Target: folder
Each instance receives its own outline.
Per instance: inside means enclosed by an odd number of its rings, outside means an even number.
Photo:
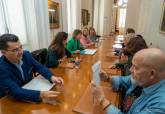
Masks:
[[[34,78],[29,82],[22,87],[22,88],[31,90],[42,91],[48,91],[55,85],[51,83],[50,84],[49,80],[46,79],[42,76],[40,75]]]

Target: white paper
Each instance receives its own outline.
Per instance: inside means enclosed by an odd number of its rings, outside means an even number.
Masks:
[[[82,50],[81,53],[84,54],[91,55],[95,54],[97,50],[95,49],[84,49],[86,50]]]
[[[99,85],[100,85],[101,80],[100,79],[101,63],[101,61],[99,61],[95,63],[92,67],[93,76],[93,80],[94,84]]]
[[[112,47],[115,49],[121,49],[122,47],[122,45],[120,44],[114,44]]]
[[[124,41],[122,40],[124,40],[124,36],[122,35],[118,35],[117,37],[116,35],[116,40]]]
[[[123,42],[119,40],[114,41],[115,44],[122,44]]]
[[[51,83],[50,84],[49,80],[46,79],[40,75],[36,77],[22,87],[22,88],[31,90],[44,91],[48,91],[55,85]]]

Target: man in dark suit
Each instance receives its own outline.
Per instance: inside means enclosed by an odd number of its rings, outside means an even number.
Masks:
[[[3,55],[0,59],[0,90],[1,94],[0,95],[7,95],[13,98],[26,101],[35,102],[46,101],[50,100],[54,100],[59,94],[59,92],[53,91],[38,91],[30,90],[22,88],[20,87],[27,83],[33,78],[32,73],[33,69],[34,70],[43,76],[48,80],[53,83],[60,84],[58,85],[63,86],[64,84],[63,79],[59,77],[55,77],[48,69],[37,62],[28,51],[23,51],[22,46],[17,36],[12,34],[5,34],[1,36],[0,37],[0,48],[1,52]]]

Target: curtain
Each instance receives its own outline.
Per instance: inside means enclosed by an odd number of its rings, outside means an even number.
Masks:
[[[48,5],[47,0],[23,0],[24,11],[26,23],[27,33],[29,44],[29,49],[32,51],[42,48],[47,48],[49,44],[48,43],[50,39],[50,35],[48,15]]]
[[[67,9],[68,17],[68,33],[72,33],[74,30],[75,29],[80,29],[81,27],[81,0],[67,0],[67,5],[68,11]]]
[[[14,34],[18,36],[22,44],[26,44],[27,42],[26,30],[25,23],[24,15],[23,13],[22,0],[1,0],[0,3],[0,32],[1,34],[6,33],[10,33]]]
[[[48,17],[48,1],[46,0],[0,0],[0,34],[7,33],[7,32],[10,33],[16,34],[19,38],[25,49],[32,51],[42,48],[47,48],[51,39],[50,38],[49,20]]]
[[[0,35],[4,34],[6,32],[5,27],[6,29],[5,25],[6,26],[4,18],[4,14],[3,11],[4,13],[3,8],[3,4],[1,0],[0,1]]]

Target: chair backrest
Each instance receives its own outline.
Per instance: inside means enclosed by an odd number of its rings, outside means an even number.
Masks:
[[[46,62],[47,50],[48,49],[44,48],[42,49],[41,49],[31,52],[32,55],[40,64],[45,65]],[[33,68],[33,76],[35,77],[39,75]]]
[[[5,96],[5,92],[4,94],[1,90],[0,93],[0,98],[4,97]]]
[[[46,48],[42,48],[44,49],[41,49],[31,52],[32,56],[40,63],[43,65],[45,65],[47,53],[47,49]]]

